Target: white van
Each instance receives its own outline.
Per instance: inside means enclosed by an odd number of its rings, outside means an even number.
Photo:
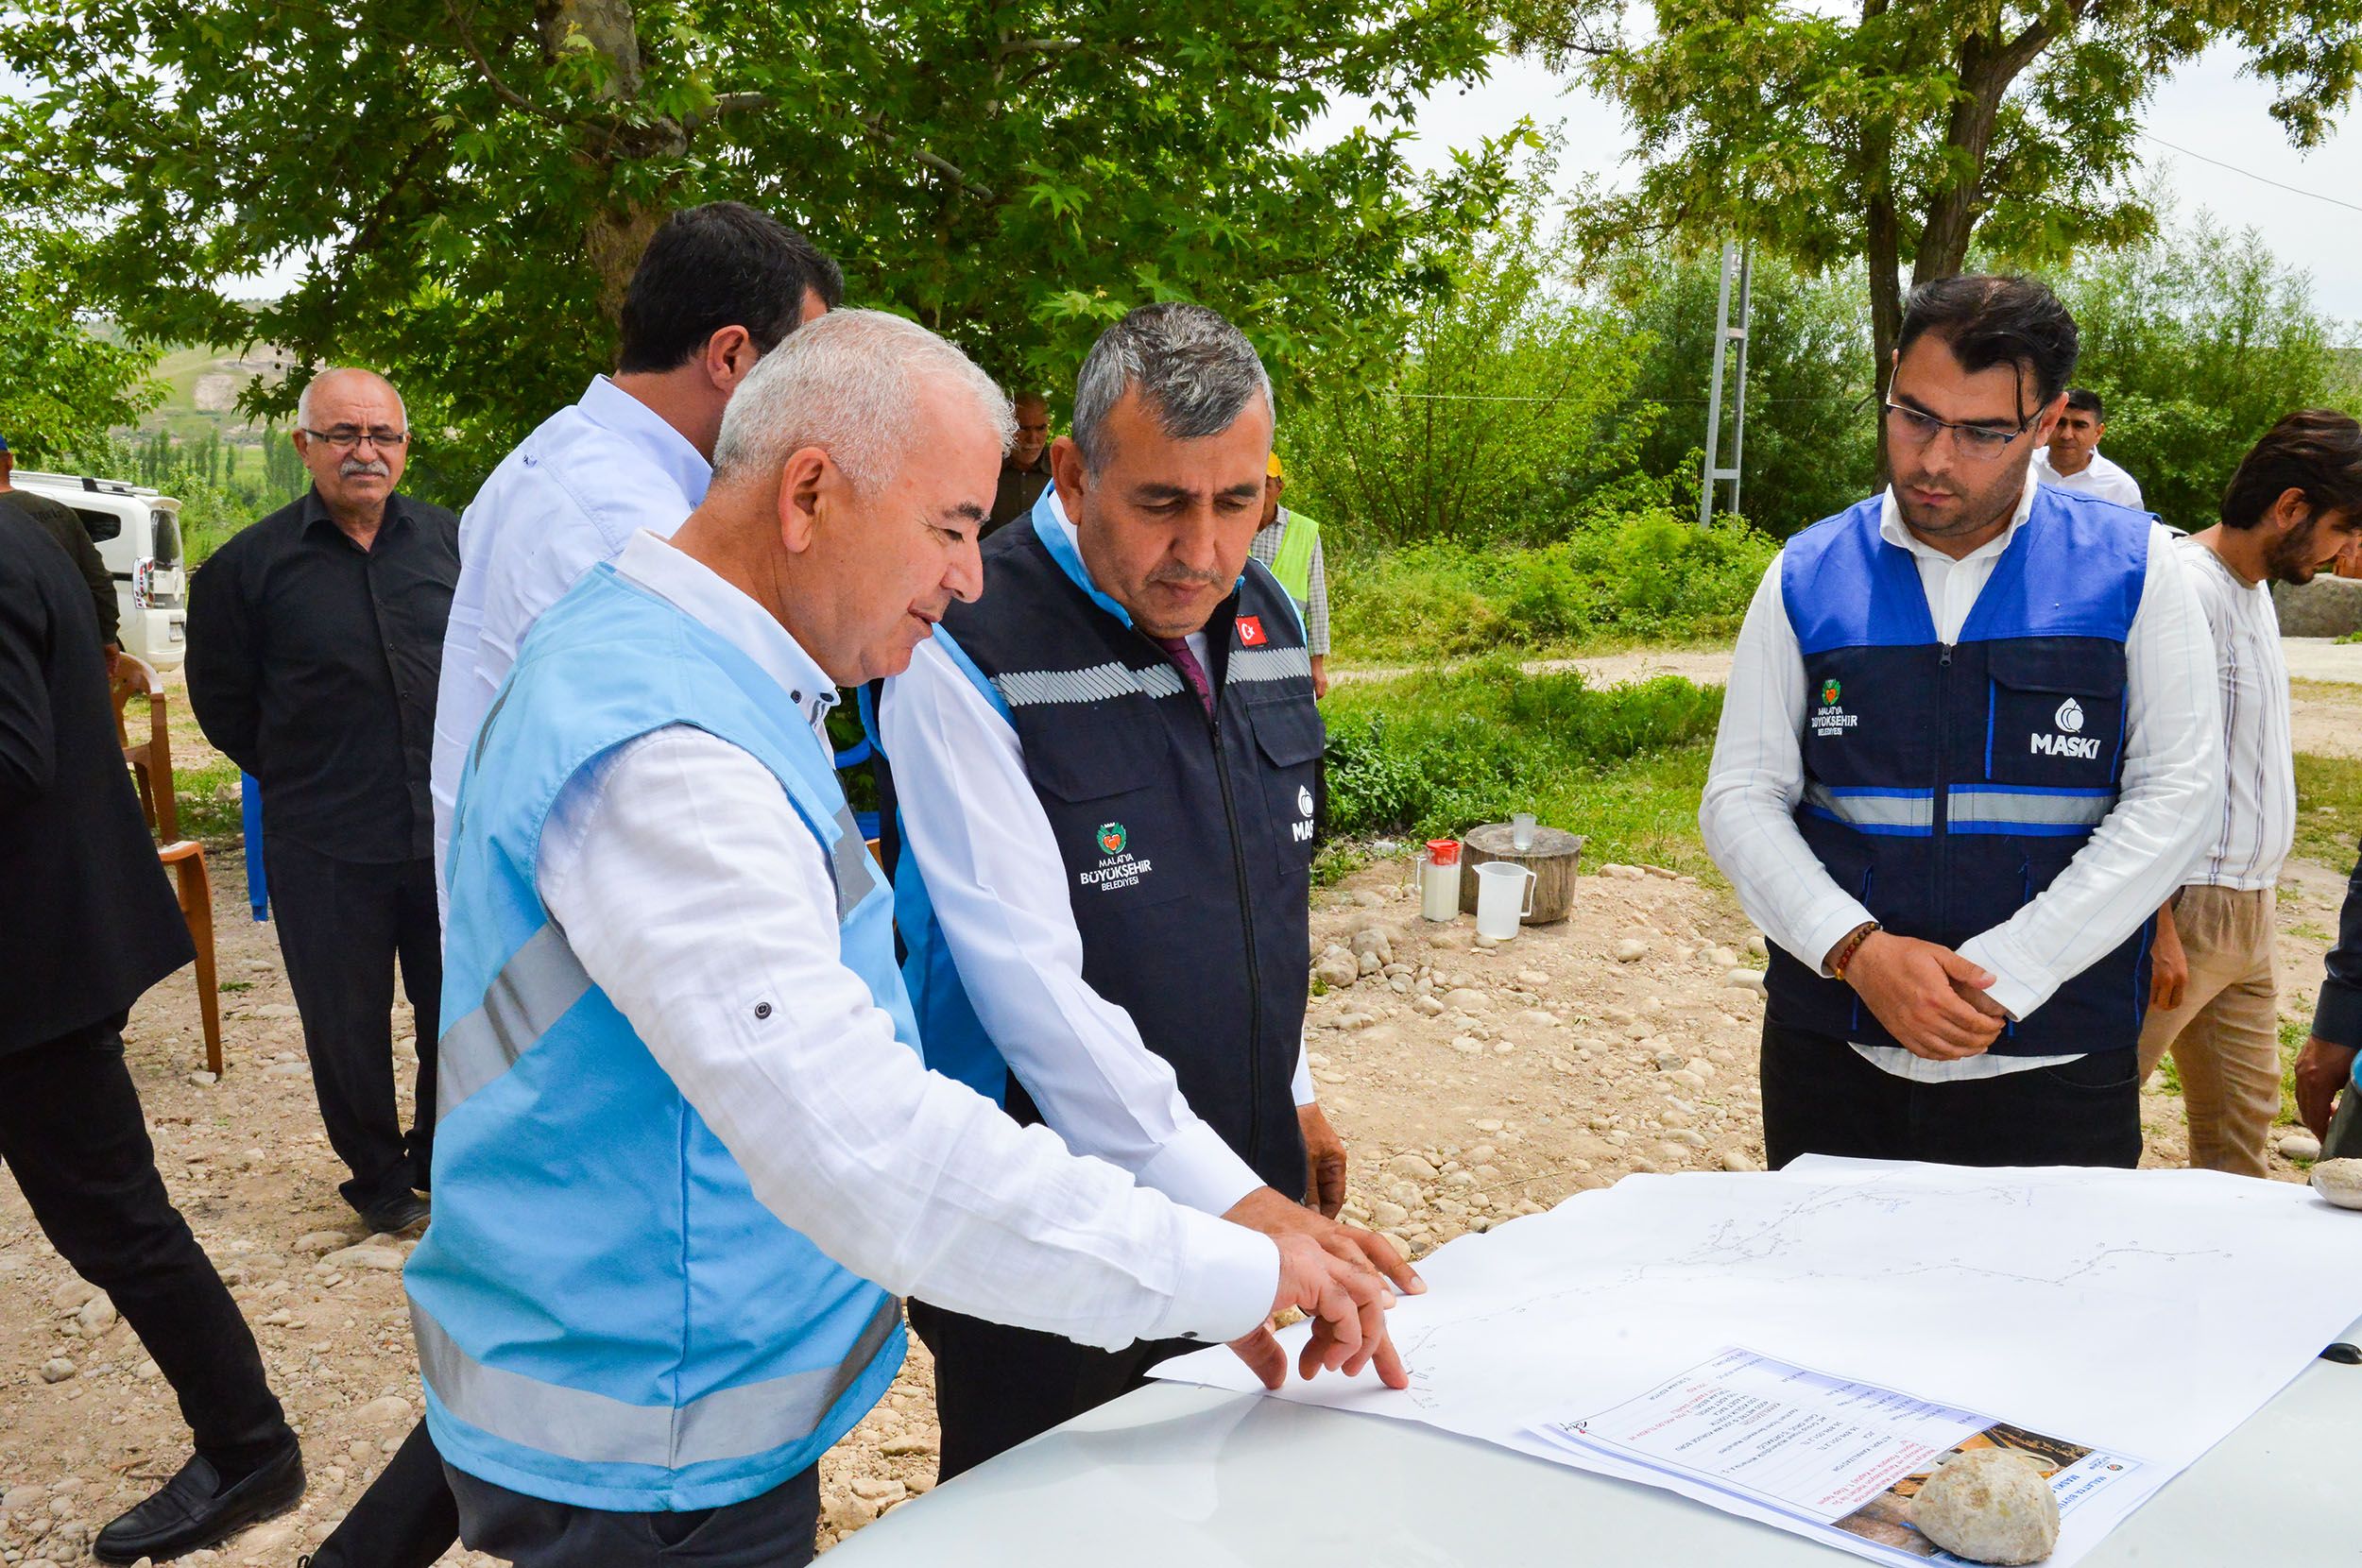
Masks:
[[[178,518],[181,503],[154,489],[116,481],[17,469],[10,480],[16,487],[60,502],[77,512],[114,579],[121,616],[121,642],[125,650],[161,671],[180,668],[185,657],[185,579]]]

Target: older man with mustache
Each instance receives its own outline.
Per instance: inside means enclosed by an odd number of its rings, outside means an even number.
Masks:
[[[209,741],[262,784],[267,834],[265,854],[281,943],[327,1133],[351,1173],[340,1191],[371,1231],[400,1232],[423,1223],[430,1160],[441,963],[433,866],[429,764],[442,642],[459,567],[456,517],[398,492],[410,439],[402,398],[381,375],[341,367],[318,373],[303,391],[293,440],[315,483],[302,498],[232,537],[195,574],[188,615],[190,702]],[[405,1133],[396,1102],[390,1017],[397,964],[414,1011],[419,1049],[412,1125]]]

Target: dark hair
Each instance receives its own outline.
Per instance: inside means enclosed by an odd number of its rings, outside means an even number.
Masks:
[[[2102,401],[2097,393],[2088,388],[2073,387],[2066,392],[2066,407],[2090,414],[2096,421],[2104,422],[2105,418]]]
[[[2292,413],[2280,419],[2242,459],[2225,492],[2218,514],[2223,526],[2243,530],[2256,525],[2287,489],[2299,489],[2313,515],[2334,510],[2351,515],[2362,514],[2362,423],[2333,410],[2314,409]]]
[[[2080,338],[2073,317],[2046,287],[2032,280],[2011,276],[1965,275],[1928,281],[1911,289],[1895,348],[1899,355],[1930,332],[1945,342],[1964,370],[1975,373],[2005,365],[2032,374],[2037,410],[2060,393],[2079,358]]]
[[[652,237],[628,285],[621,315],[620,373],[664,372],[685,364],[718,330],[740,325],[764,353],[777,346],[798,323],[808,289],[832,309],[843,300],[843,279],[838,265],[803,236],[762,212],[736,202],[719,201],[673,212]]]

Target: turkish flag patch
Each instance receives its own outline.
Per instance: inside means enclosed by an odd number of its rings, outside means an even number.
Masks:
[[[1269,640],[1258,616],[1241,616],[1236,622],[1240,643],[1243,646],[1252,647],[1265,644]]]

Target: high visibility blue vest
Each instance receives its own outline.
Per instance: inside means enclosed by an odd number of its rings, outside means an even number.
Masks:
[[[1939,642],[1913,556],[1880,535],[1881,502],[1874,497],[1794,537],[1781,555],[1781,591],[1807,673],[1806,715],[1801,741],[1806,787],[1794,821],[1822,863],[1889,930],[1955,947],[2012,916],[2052,884],[2116,803],[2122,774],[2126,708],[2126,642],[2146,580],[2150,520],[2144,513],[2044,486],[1951,646]],[[1995,1054],[2069,1054],[2134,1047],[2147,1002],[2148,929],[2148,925],[2062,986],[2038,1011],[2006,1028]],[[1897,1044],[1851,989],[1775,948],[1766,984],[1775,1023],[1871,1044]]]
[[[488,718],[463,778],[453,837],[434,1183],[436,1213],[405,1272],[435,1444],[446,1461],[470,1474],[533,1496],[606,1510],[690,1510],[759,1496],[807,1468],[883,1394],[903,1356],[899,1303],[839,1266],[755,1199],[743,1169],[578,962],[536,893],[535,867],[546,816],[570,780],[603,755],[660,726],[688,724],[729,741],[764,764],[829,859],[837,888],[841,952],[913,1049],[916,1039],[891,947],[891,897],[855,829],[826,752],[785,692],[750,657],[678,610],[601,565],[540,619]]]
[[[1325,745],[1301,622],[1290,597],[1260,563],[1248,561],[1232,601],[1208,623],[1210,679],[1219,682],[1213,720],[1162,650],[1133,627],[1129,613],[1096,588],[1046,495],[1031,518],[999,531],[984,545],[984,592],[976,604],[951,605],[935,641],[1017,731],[1027,773],[1053,832],[1083,948],[1083,977],[1097,994],[1128,1011],[1147,1048],[1170,1063],[1188,1103],[1267,1184],[1292,1194],[1304,1185],[1304,1150],[1290,1083],[1299,1052],[1309,978],[1309,896],[1315,766]],[[894,865],[899,934],[929,1065],[999,1099],[1022,1121],[1040,1116],[974,1012],[915,857],[903,853]],[[893,810],[891,758],[881,755],[881,803]]]

